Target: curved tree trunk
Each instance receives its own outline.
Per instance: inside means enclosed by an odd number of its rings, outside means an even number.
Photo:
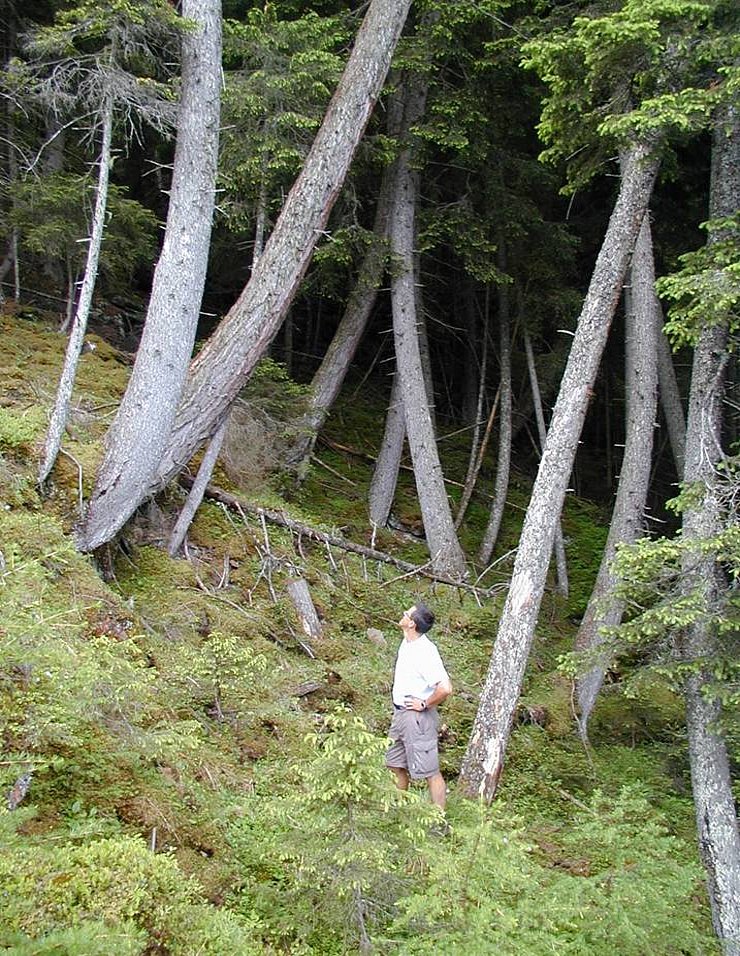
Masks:
[[[489,519],[478,554],[478,562],[483,566],[487,565],[494,550],[505,508],[510,476],[512,437],[512,382],[511,359],[510,304],[508,284],[501,283],[498,291],[500,343],[499,348],[500,386],[499,443],[498,449],[497,468],[494,493]],[[507,271],[505,239],[500,235],[498,253],[498,268],[503,274]]]
[[[537,421],[540,450],[545,447],[547,431],[533,350],[529,334],[525,328],[524,335],[525,350],[533,404]],[[566,556],[561,522],[559,519],[555,534],[554,551],[556,566],[557,588],[558,592],[567,598],[569,591]]]
[[[702,665],[688,676],[684,687],[692,783],[700,854],[705,868],[714,927],[727,956],[740,955],[740,841],[727,748],[721,724],[721,703],[716,694],[706,692],[713,679],[707,667]],[[704,327],[695,350],[687,422],[684,484],[700,483],[705,490],[701,502],[683,512],[683,540],[699,545],[687,553],[683,569],[686,594],[700,595],[703,606],[712,609],[720,603],[727,584],[715,555],[701,551],[701,541],[715,537],[725,527],[725,515],[716,491],[718,466],[724,458],[721,448],[725,374],[728,358],[728,323]],[[717,116],[713,145],[710,218],[730,217],[740,205],[740,113],[730,105]],[[718,636],[709,615],[692,625],[677,641],[677,651],[684,661],[699,663],[711,659],[718,648]],[[710,235],[709,242],[722,237]]]
[[[99,258],[104,232],[110,167],[113,118],[113,95],[108,95],[102,112],[102,139],[93,220],[84,275],[65,355],[65,359],[45,441],[44,452],[38,475],[38,481],[41,485],[50,474],[59,452],[68,417],[70,404],[97,278]]]
[[[92,527],[85,529],[78,542],[82,550],[94,549],[115,535],[142,501],[168,483],[190,459],[198,448],[218,430],[239,392],[280,327],[311,258],[315,245],[325,226],[385,78],[412,0],[372,0],[345,70],[302,171],[292,189],[261,257],[244,291],[190,367],[170,436],[161,460],[146,463],[157,471],[147,484],[136,482],[137,488],[127,501],[118,502]],[[140,472],[140,463],[130,463],[127,467]]]
[[[648,217],[646,215],[636,243],[631,266],[631,293],[626,296],[625,323],[625,389],[627,418],[624,454],[610,527],[600,567],[585,614],[575,639],[576,650],[597,653],[602,641],[601,628],[620,624],[624,610],[624,602],[611,597],[615,582],[611,567],[618,545],[633,543],[644,530],[644,513],[650,482],[654,427],[657,404],[657,338],[660,310],[655,291],[655,274],[652,242]],[[586,741],[588,720],[603,682],[607,660],[595,662],[591,669],[577,680],[578,724],[581,737]]]
[[[155,272],[146,321],[134,368],[122,401],[106,439],[106,450],[79,539],[79,547],[89,551],[110,539],[147,494],[168,439],[184,383],[196,333],[206,273],[213,214],[219,134],[221,73],[221,0],[183,0],[183,16],[198,23],[198,29],[184,33],[182,63],[182,95],[179,108],[177,142],[164,243]]]
[[[578,323],[525,520],[511,582],[471,736],[461,770],[460,780],[463,793],[490,801],[495,794],[541,604],[554,537],[595,377],[634,245],[649,202],[660,161],[651,146],[638,144],[629,151],[617,200],[597,261]]]

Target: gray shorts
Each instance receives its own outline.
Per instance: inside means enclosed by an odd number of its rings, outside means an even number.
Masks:
[[[412,779],[425,779],[433,776],[439,772],[438,741],[439,716],[435,707],[429,710],[419,711],[400,709],[395,710],[388,736],[393,740],[386,754],[386,767],[406,769]]]

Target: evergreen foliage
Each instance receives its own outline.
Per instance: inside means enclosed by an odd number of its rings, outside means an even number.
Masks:
[[[738,465],[727,458],[712,489],[722,507],[723,529],[710,539],[689,542],[669,532],[620,550],[618,594],[630,609],[623,625],[605,635],[612,660],[587,755],[573,733],[571,679],[590,662],[568,653],[601,557],[620,432],[621,344],[618,331],[594,394],[574,485],[595,501],[568,498],[562,515],[571,578],[569,600],[546,594],[498,802],[490,809],[450,796],[445,822],[417,786],[398,792],[383,764],[398,609],[424,597],[437,611],[435,634],[456,690],[443,709],[441,766],[452,787],[465,750],[537,459],[518,329],[531,332],[546,406],[553,399],[610,201],[611,183],[598,177],[623,145],[646,139],[671,152],[655,205],[660,294],[671,306],[667,329],[675,345],[689,350],[712,321],[738,332],[737,216],[704,224],[713,242],[694,250],[706,185],[706,135],[717,107],[738,95],[737,12],[731,0],[638,0],[583,6],[426,0],[399,48],[389,91],[403,70],[429,74],[426,118],[409,132],[422,182],[417,241],[435,382],[439,440],[450,497],[459,497],[471,434],[463,410],[490,348],[481,415],[486,420],[498,382],[495,329],[497,292],[507,290],[514,324],[515,466],[495,565],[478,583],[494,591],[485,601],[315,544],[209,502],[200,508],[189,534],[187,558],[171,559],[161,551],[180,499],[173,489],[138,514],[106,557],[107,581],[74,548],[71,536],[131,360],[95,335],[82,360],[69,427],[47,498],[41,499],[32,476],[62,349],[54,317],[15,302],[1,316],[5,360],[0,430],[0,950],[21,954],[274,954],[417,953],[714,954],[714,942],[696,852],[680,686],[699,669],[724,707],[721,729],[736,756],[738,738]],[[103,311],[111,294],[145,298],[167,186],[179,40],[187,25],[166,0],[10,3],[1,26],[5,148],[0,167],[0,234],[5,293],[17,247],[21,278],[54,292],[82,268],[90,204],[85,159],[104,95],[116,100],[118,141],[101,262]],[[237,424],[213,479],[237,494],[368,544],[366,490],[387,404],[389,306],[383,289],[344,394],[325,427],[305,484],[288,492],[273,467],[305,409],[307,390],[286,369],[308,373],[328,341],[368,238],[381,175],[404,145],[388,135],[382,101],[290,317],[293,345],[275,343],[238,400],[252,418]],[[206,310],[225,312],[250,263],[245,250],[266,238],[336,87],[358,17],[347,3],[226,2],[220,231],[212,251]],[[422,566],[427,560],[413,474],[401,471],[394,508],[403,532],[380,528],[375,545]],[[297,632],[284,585],[298,574],[308,582],[325,634],[310,647]],[[460,539],[472,555],[483,533],[495,471],[489,451]],[[709,624],[717,647],[710,660],[676,660],[675,637],[697,622]],[[709,555],[727,585],[711,607],[689,572]],[[706,488],[682,487],[675,511],[699,505]],[[666,485],[675,478],[659,456],[654,469]],[[45,163],[58,140],[61,169]],[[737,415],[729,414],[728,438],[737,439]],[[538,162],[537,122],[547,148]]]

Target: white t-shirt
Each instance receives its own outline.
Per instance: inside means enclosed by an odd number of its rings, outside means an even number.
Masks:
[[[392,698],[395,705],[403,708],[405,696],[411,696],[425,700],[432,694],[437,684],[443,681],[449,681],[448,675],[436,646],[423,634],[411,642],[404,637],[399,648],[395,668]]]

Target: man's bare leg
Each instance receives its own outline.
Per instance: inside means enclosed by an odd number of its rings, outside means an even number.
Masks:
[[[392,767],[388,768],[392,771],[395,777],[395,782],[398,789],[407,791],[409,786],[409,776],[408,772],[405,768]]]
[[[429,791],[432,802],[443,810],[445,809],[446,801],[446,784],[442,774],[438,772],[434,776],[427,778]]]

